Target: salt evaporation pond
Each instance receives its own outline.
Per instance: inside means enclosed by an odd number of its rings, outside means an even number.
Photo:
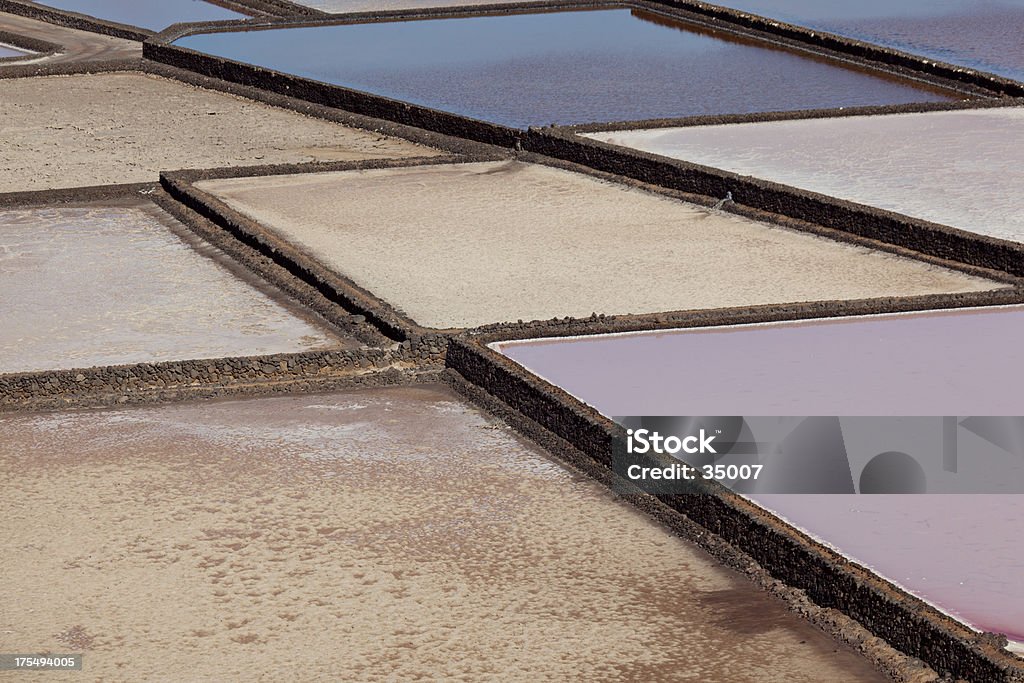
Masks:
[[[990,72],[1018,80],[1024,79],[1024,0],[899,0],[866,0],[858,3],[839,0],[719,0],[717,4],[804,26],[898,49],[932,59]]]
[[[586,136],[617,145],[735,172],[888,210],[985,235],[1015,241],[1024,241],[1024,216],[1016,189],[1024,185],[1024,108],[998,108],[992,109],[748,123],[717,126],[683,127],[593,133]]]
[[[8,550],[0,555],[0,649],[10,652],[83,650],[91,678],[125,680],[293,680],[298,665],[309,680],[563,680],[691,678],[711,683],[839,680],[874,683],[885,681],[866,661],[697,548],[680,540],[594,482],[571,474],[506,426],[469,406],[444,386],[430,386],[114,410],[0,417],[0,542]]]
[[[279,296],[208,245],[204,245],[151,203],[127,202],[122,205],[92,205],[0,210],[0,289],[3,293],[3,324],[0,328],[0,373],[78,368],[103,365],[277,353],[355,346],[354,341],[341,339],[298,316]]]
[[[28,55],[29,53],[6,45],[0,44],[0,58],[22,57]]]
[[[1024,348],[1018,343],[1024,327],[1024,306],[991,309],[893,315],[794,323],[780,323],[495,344],[499,351],[607,415],[889,416],[1020,415],[1019,387],[1024,377]],[[1015,521],[1024,518],[1023,495],[759,495],[753,499],[854,559],[975,628],[1005,633],[1013,640],[1024,640],[1024,550]]]
[[[248,16],[202,0],[45,0],[37,4],[69,11],[108,21],[156,31],[160,31],[175,23],[243,19],[248,19]]]
[[[306,253],[430,327],[472,327],[498,322],[607,314],[646,313],[755,304],[991,290],[1005,285],[940,267],[720,212],[597,178],[537,164],[499,161],[201,181],[195,185],[300,247]]]
[[[472,17],[199,34],[178,39],[176,45],[258,66],[513,127],[694,115],[952,100],[959,96],[907,80],[883,76],[793,50],[688,25],[662,16],[635,10],[614,9]]]
[[[408,141],[342,125],[213,90],[147,74],[124,72],[29,78],[0,79],[0,102],[4,102],[3,125],[0,129],[0,192],[158,181],[161,170],[407,157],[440,153]],[[79,40],[61,33],[46,37],[54,41]],[[84,46],[92,54],[97,46]]]

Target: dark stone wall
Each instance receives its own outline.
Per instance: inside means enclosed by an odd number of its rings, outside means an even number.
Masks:
[[[254,275],[278,288],[320,325],[337,334],[362,341],[367,347],[355,350],[332,350],[274,355],[200,359],[0,375],[0,411],[146,401],[150,402],[161,396],[171,400],[192,396],[214,396],[239,393],[273,393],[290,386],[292,391],[345,381],[362,384],[400,375],[411,377],[438,373],[443,366],[448,341],[446,335],[414,327],[399,329],[400,339],[389,338],[363,316],[352,314],[272,259],[163,193],[155,184],[145,183],[0,194],[0,207],[107,201],[144,201],[143,196],[157,204],[203,240],[221,250]]]
[[[35,3],[22,0],[0,0],[0,11],[18,15],[65,27],[95,32],[135,41],[142,41],[153,35],[152,31],[120,24],[60,10]]]
[[[178,361],[11,374],[0,374],[0,412],[178,400],[200,397],[207,398],[235,395],[256,395],[281,392],[322,391],[341,386],[406,383],[420,376],[436,376],[442,368],[444,349],[441,345],[420,345],[391,349],[341,350]]]
[[[300,283],[311,290],[311,300],[322,298],[340,307],[351,315],[365,319],[388,339],[402,342],[433,335],[431,331],[420,327],[410,319],[394,310],[390,305],[308,256],[300,249],[232,209],[218,200],[175,178],[173,174],[163,174],[162,184],[170,196],[192,211],[228,233],[253,253],[272,262],[287,279]]]
[[[467,339],[453,339],[449,346],[446,365],[474,384],[483,388],[553,433],[562,437],[606,467],[611,467],[612,441],[614,424],[593,413],[577,409],[564,392],[516,370],[511,362],[494,353],[495,357],[480,353],[477,345]]]
[[[35,54],[24,57],[17,56],[0,58],[0,65],[27,58],[37,58],[54,54],[62,50],[61,46],[44,40],[9,32],[4,30],[0,30],[0,43],[2,43],[34,52]]]

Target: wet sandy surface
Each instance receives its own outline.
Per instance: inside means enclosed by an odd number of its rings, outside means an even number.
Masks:
[[[831,415],[835,416],[1018,415],[1020,411],[1019,385],[1024,379],[1024,351],[1018,342],[1024,327],[1024,307],[1012,306],[997,308],[845,318],[814,322],[752,325],[505,343],[496,346],[505,354],[608,415],[768,415],[777,416]]]
[[[4,124],[0,132],[0,191],[32,190],[157,180],[160,170],[430,155],[438,153],[413,143],[339,125],[237,97],[135,72],[0,80],[0,100]]]
[[[297,317],[265,287],[206,244],[202,244],[151,203],[125,203],[120,206],[97,205],[0,211],[0,309],[4,323],[0,330],[0,373],[75,368],[128,363],[276,353],[358,345],[341,339]]]
[[[494,322],[608,314],[640,313],[770,303],[995,289],[1001,285],[928,265],[752,221],[561,170],[516,162],[485,163],[208,181],[197,184],[297,244],[326,264],[403,310],[420,324],[433,327],[470,327]]]
[[[1024,109],[1018,108],[841,118],[587,134],[595,139],[749,175],[893,211],[985,235],[1024,242],[1024,213],[1020,212],[1019,194],[1012,189],[1024,185]]]
[[[840,0],[721,0],[718,4],[906,51],[939,60],[983,70],[1024,81],[1024,43],[1019,39],[1024,30],[1024,0],[902,0],[898,2],[879,0],[851,3]]]
[[[141,43],[85,31],[68,28],[11,14],[0,13],[0,29],[21,35],[39,39],[60,45],[64,48],[59,54],[39,59],[37,63],[74,62],[141,58],[142,52]]]
[[[0,594],[0,648],[4,651],[83,651],[89,679],[148,680],[290,680],[296,678],[362,680],[523,680],[882,681],[865,664],[738,578],[599,489],[552,464],[539,452],[440,388],[407,388],[343,394],[115,411],[0,418],[0,468],[6,483],[0,496],[3,590]]]
[[[109,21],[147,29],[158,32],[171,25],[177,23],[245,19],[249,16],[200,0],[135,0],[131,2],[124,2],[120,0],[45,0],[37,4],[73,12]]]
[[[726,34],[706,31],[652,13],[615,9],[412,21],[195,35],[177,40],[177,45],[284,72],[513,127],[733,113],[949,100],[955,98],[906,80],[878,76],[849,66]]]

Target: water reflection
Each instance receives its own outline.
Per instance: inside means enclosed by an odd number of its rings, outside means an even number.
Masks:
[[[195,35],[178,40],[178,45],[248,63],[514,127],[691,115],[947,100],[954,97],[911,82],[876,76],[850,67],[813,59],[786,49],[775,49],[723,33],[698,33],[678,23],[639,17],[628,10],[599,10],[333,26]]]
[[[246,15],[200,0],[132,0],[127,2],[123,0],[43,0],[39,4],[70,11],[113,22],[159,31],[175,23],[241,19],[247,19]]]
[[[887,0],[868,0],[854,3],[837,0],[719,0],[718,4],[797,24],[899,49],[934,59],[983,70],[1019,80],[1024,79],[1024,0],[904,0],[898,3]]]

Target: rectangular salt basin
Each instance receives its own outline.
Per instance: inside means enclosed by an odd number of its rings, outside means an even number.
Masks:
[[[342,125],[217,91],[198,88],[181,82],[140,73],[104,73],[55,77],[0,79],[0,100],[3,104],[4,125],[0,127],[0,192],[158,181],[160,171],[172,169],[335,161],[437,155],[438,151],[406,141]]]
[[[177,39],[175,45],[275,70],[512,127],[696,115],[952,100],[959,96],[904,79],[883,76],[788,49],[683,24],[666,17],[637,10],[611,9],[471,17],[201,34]]]
[[[905,51],[932,59],[990,72],[1017,80],[1024,80],[1024,0],[899,0],[870,0],[853,3],[842,0],[720,0],[716,4]]]
[[[833,118],[605,132],[584,135],[608,143],[727,170],[895,212],[984,235],[1019,242],[1024,241],[1024,213],[1020,209],[1020,194],[1015,190],[1024,184],[1024,108],[1000,108],[979,110]]]
[[[151,203],[139,201],[113,205],[106,204],[1,210],[0,215],[0,313],[4,322],[0,332],[0,373],[79,368],[106,365],[280,353],[356,346],[355,341],[343,339],[299,317],[283,299],[216,250],[203,243]]]
[[[719,327],[503,343],[497,346],[504,354],[608,415],[935,416],[958,415],[1020,415],[1022,407],[1019,388],[1024,378],[1024,347],[1018,342],[1024,330],[1024,306],[1001,307]]]
[[[202,0],[44,0],[38,4],[58,9],[65,10],[108,21],[142,28],[158,32],[176,23],[247,19],[248,16]]]
[[[676,538],[596,484],[569,473],[504,425],[468,406],[444,386],[431,386],[146,408],[0,417],[1,541],[8,550],[0,556],[0,650],[62,652],[76,642],[84,646],[91,678],[125,680],[294,680],[296,661],[310,680],[596,680],[612,673],[660,680],[684,672],[700,681],[884,681],[863,660],[697,549]]]
[[[1024,324],[1024,306],[989,309],[891,315],[796,323],[780,323],[495,344],[500,352],[607,415],[1020,415],[1020,386],[1024,376],[1024,351],[1018,341]],[[1002,632],[1024,641],[1024,592],[1018,579],[1024,569],[1024,552],[1014,520],[1024,517],[1024,496],[875,496],[757,496],[757,501],[852,558],[978,629]],[[865,453],[850,453],[851,462]]]
[[[290,241],[332,270],[355,281],[426,327],[462,328],[500,322],[609,314],[646,313],[773,303],[990,290],[1004,285],[924,263],[754,221],[588,176],[545,166],[514,161],[427,165],[399,168],[202,181],[195,185]]]

